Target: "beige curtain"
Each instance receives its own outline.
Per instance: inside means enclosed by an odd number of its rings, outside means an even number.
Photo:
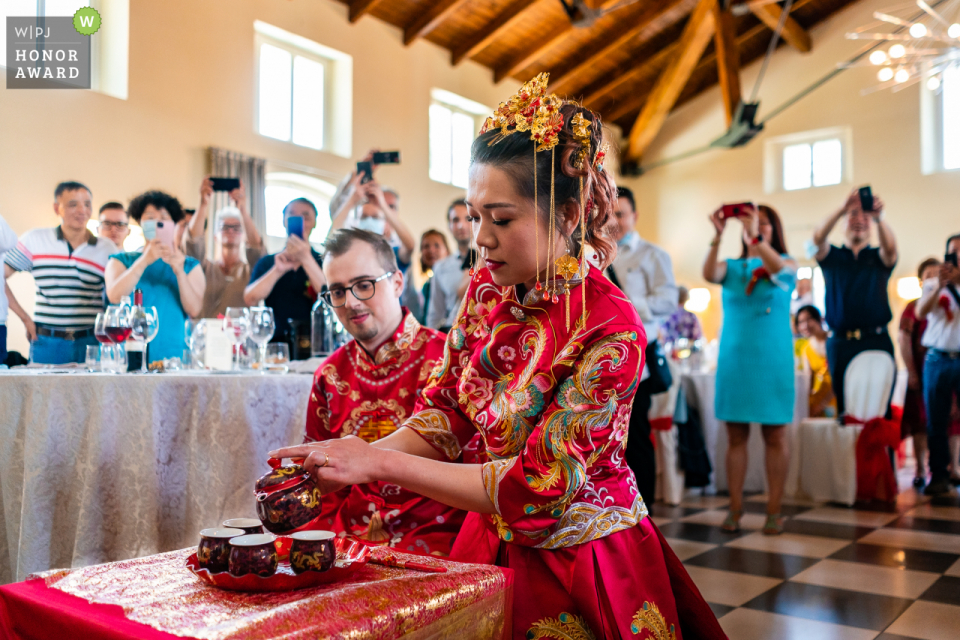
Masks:
[[[266,160],[219,148],[209,147],[210,175],[216,177],[239,177],[245,186],[249,213],[261,235],[266,237],[265,185],[265,170]],[[212,228],[214,214],[221,208],[233,204],[227,192],[215,192],[210,213]]]

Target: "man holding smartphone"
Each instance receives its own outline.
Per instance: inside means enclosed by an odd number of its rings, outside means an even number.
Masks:
[[[951,408],[954,395],[960,396],[960,270],[957,266],[957,257],[960,252],[960,234],[949,237],[947,242],[945,259],[939,268],[938,277],[923,281],[923,293],[917,305],[917,317],[928,322],[920,343],[927,348],[923,371],[923,385],[927,415],[927,433],[931,482],[924,491],[929,495],[944,495],[952,492],[948,465],[950,461],[948,431],[951,420]]]
[[[263,303],[274,310],[276,327],[273,342],[282,342],[292,339],[290,320],[301,324],[297,340],[303,332],[309,333],[312,308],[317,299],[318,293],[326,282],[322,269],[322,258],[309,244],[308,239],[316,224],[317,212],[315,205],[308,198],[296,198],[284,207],[284,222],[288,232],[286,248],[279,253],[264,256],[253,267],[249,284],[245,289],[243,299],[246,306],[253,306]],[[309,348],[302,355],[309,358]]]
[[[884,201],[865,190],[861,199],[861,190],[854,189],[841,208],[826,218],[814,232],[813,243],[817,249],[816,258],[823,272],[826,290],[826,321],[830,329],[827,345],[827,357],[840,416],[844,414],[844,375],[849,364],[856,355],[867,350],[883,350],[893,357],[894,349],[887,327],[893,318],[888,297],[888,282],[898,258],[897,243],[892,229],[883,218]],[[829,233],[846,215],[845,244],[839,247],[828,242]],[[879,247],[870,247],[871,228],[875,224],[879,238]]]

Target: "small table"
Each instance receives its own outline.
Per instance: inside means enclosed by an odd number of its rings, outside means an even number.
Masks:
[[[341,582],[298,591],[254,594],[223,591],[205,583],[184,568],[185,559],[196,550],[192,548],[126,561],[71,570],[49,571],[27,581],[0,587],[0,636],[5,638],[111,640],[173,640],[185,637],[209,640],[296,640],[328,637],[365,639],[384,638],[509,638],[511,631],[513,570],[491,566],[453,562],[433,557],[416,557],[416,561],[446,568],[446,573],[433,573],[369,564]],[[388,550],[402,561],[414,557]],[[374,549],[373,556],[387,550]]]
[[[255,517],[254,481],[267,470],[267,451],[302,441],[312,377],[296,374],[181,372],[118,375],[74,372],[50,372],[16,369],[0,374],[0,534],[0,584],[24,579],[28,574],[56,567],[82,566],[173,550],[197,543],[197,532],[232,517]]]

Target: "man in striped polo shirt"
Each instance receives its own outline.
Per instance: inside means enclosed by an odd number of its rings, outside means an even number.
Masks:
[[[6,279],[21,271],[31,272],[36,284],[36,302],[33,320],[26,313],[7,287],[10,309],[24,322],[31,345],[30,360],[35,363],[58,364],[84,361],[86,346],[98,344],[93,332],[96,316],[104,307],[104,272],[109,256],[119,250],[109,239],[95,237],[86,226],[92,214],[92,194],[86,186],[77,182],[62,182],[55,190],[54,210],[62,222],[59,227],[31,230],[22,236],[14,249],[6,254],[4,267]]]

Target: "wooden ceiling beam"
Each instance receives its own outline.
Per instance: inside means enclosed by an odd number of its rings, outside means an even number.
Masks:
[[[352,0],[354,1],[349,3],[349,21],[352,23],[356,22],[361,17],[373,9],[376,4],[382,0]]]
[[[636,24],[598,51],[560,74],[555,74],[551,77],[550,90],[561,95],[568,94],[575,88],[574,81],[609,57],[616,54],[636,42],[644,43],[681,20],[692,11],[698,0],[672,0],[665,8],[661,8],[655,3],[647,4],[648,11],[639,16]]]
[[[494,41],[496,37],[511,25],[522,15],[524,11],[537,2],[537,0],[516,0],[480,31],[470,36],[458,47],[452,50],[451,55],[452,64],[456,65],[464,59],[475,55]]]
[[[646,149],[658,133],[710,41],[715,31],[714,7],[718,0],[700,0],[690,17],[678,44],[676,55],[672,58],[659,77],[645,104],[631,130],[625,156],[625,161],[638,161]]]
[[[553,45],[565,39],[569,31],[574,28],[568,19],[565,25],[555,31],[550,35],[537,41],[528,49],[501,66],[494,69],[494,82],[498,83],[505,78],[511,76],[532,64],[546,51],[550,49]],[[598,8],[602,10],[621,4],[622,0],[604,0]]]
[[[810,34],[791,17],[787,15],[781,36],[789,44],[799,51],[805,53],[810,51],[812,47]],[[779,5],[760,1],[748,3],[753,14],[772,30],[776,30],[782,14],[782,9]]]
[[[404,29],[404,44],[409,45],[417,39],[425,36],[440,25],[443,21],[458,9],[466,4],[467,0],[438,0]]]
[[[729,10],[724,10],[718,2],[714,7],[714,16],[716,27],[714,37],[719,84],[724,107],[727,125],[733,121],[734,113],[741,99],[741,89],[739,73],[739,49],[736,38],[734,17]]]

